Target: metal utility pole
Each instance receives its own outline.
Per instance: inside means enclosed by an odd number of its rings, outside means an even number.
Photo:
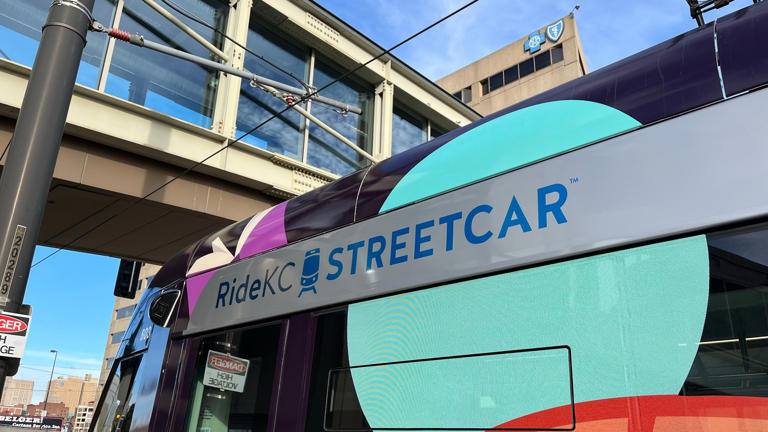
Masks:
[[[50,8],[19,115],[17,120],[8,155],[0,180],[0,263],[2,274],[0,278],[0,309],[9,312],[17,312],[22,304],[34,250],[37,241],[49,188],[63,133],[64,126],[87,33],[92,21],[93,0],[54,0]],[[14,375],[18,367],[18,359],[0,357],[0,383],[5,382],[5,377]]]
[[[47,404],[49,396],[52,381],[54,374],[56,361],[57,359],[58,351],[54,349],[53,349],[49,351],[53,353],[54,353],[54,359],[49,381],[44,402],[44,404],[43,411],[47,413]],[[48,414],[43,414],[46,415]]]

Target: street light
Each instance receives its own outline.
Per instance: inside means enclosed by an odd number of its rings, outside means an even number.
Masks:
[[[43,412],[43,416],[47,415],[47,405],[50,389],[55,367],[58,351],[54,349],[51,349],[50,352],[54,353],[54,360],[51,372],[47,390],[44,402]]]

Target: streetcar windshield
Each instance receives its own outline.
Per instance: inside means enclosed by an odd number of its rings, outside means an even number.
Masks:
[[[114,432],[130,430],[130,426],[134,403],[130,403],[134,381],[143,356],[137,355],[122,360],[113,368],[113,372],[104,387],[105,395],[97,418],[94,422],[91,430],[103,432],[109,431]]]

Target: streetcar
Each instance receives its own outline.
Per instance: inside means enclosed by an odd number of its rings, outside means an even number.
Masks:
[[[163,266],[138,304],[107,380],[91,426],[92,431],[348,431],[397,430],[768,431],[768,120],[768,5],[756,4],[703,26],[229,226],[186,248]]]

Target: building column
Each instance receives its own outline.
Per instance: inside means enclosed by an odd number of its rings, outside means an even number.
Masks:
[[[375,89],[374,120],[374,125],[373,130],[374,136],[372,156],[380,160],[390,157],[392,154],[392,121],[394,93],[394,86],[389,78],[391,67],[391,61],[387,61],[385,71],[385,80],[380,83]]]
[[[236,125],[240,91],[242,78],[222,73],[218,73],[220,78],[216,98],[212,129],[217,132],[229,138],[236,139]],[[246,47],[252,1],[248,0],[241,0],[237,2],[237,7],[230,7],[226,33],[230,37]],[[223,46],[223,51],[229,55],[230,59],[226,64],[232,67],[242,69],[244,65],[245,50],[226,39]]]

